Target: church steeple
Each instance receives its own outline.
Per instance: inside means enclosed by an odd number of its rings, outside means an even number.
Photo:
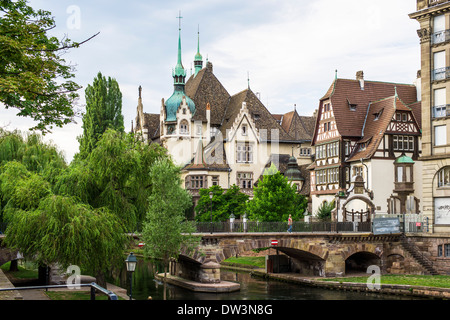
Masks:
[[[184,85],[185,83],[186,72],[182,64],[181,51],[181,21],[182,17],[181,16],[181,11],[179,17],[177,17],[179,20],[179,31],[178,48],[177,63],[173,72],[174,84],[177,85]]]
[[[198,37],[197,52],[195,56],[194,63],[195,69],[195,73],[194,78],[202,68],[203,64],[203,59],[201,53],[200,55],[199,34],[199,28],[198,30]]]
[[[186,71],[182,65],[181,42],[181,11],[178,18],[179,20],[179,33],[178,44],[177,63],[173,71],[174,85],[174,91],[172,95],[165,103],[165,115],[166,113],[165,122],[172,122],[177,121],[177,111],[184,99],[190,110],[191,114],[195,114],[195,105],[193,101],[186,95],[185,90],[185,83]]]

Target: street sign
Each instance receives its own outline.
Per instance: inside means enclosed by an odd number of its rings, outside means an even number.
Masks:
[[[278,244],[278,240],[271,240],[271,245],[273,246],[277,246]]]

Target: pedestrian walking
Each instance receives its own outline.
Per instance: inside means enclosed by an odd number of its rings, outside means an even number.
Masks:
[[[292,219],[291,214],[289,214],[288,223],[288,228],[287,232],[292,233]]]

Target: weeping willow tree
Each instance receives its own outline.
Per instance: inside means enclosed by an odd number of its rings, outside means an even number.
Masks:
[[[21,163],[30,171],[39,174],[51,183],[54,183],[56,178],[67,166],[62,152],[58,150],[56,146],[49,142],[44,143],[41,135],[36,133],[30,133],[24,134],[19,131],[6,131],[0,128],[0,166],[10,161],[16,161]]]
[[[134,231],[138,224],[144,219],[148,204],[148,198],[152,189],[152,184],[149,173],[152,166],[158,159],[169,159],[165,149],[156,144],[149,145],[135,138],[133,134],[108,129],[101,137],[96,146],[85,159],[75,159],[67,169],[59,177],[53,189],[56,194],[74,196],[84,203],[88,204],[95,208],[105,207],[116,214],[123,222],[129,231]]]

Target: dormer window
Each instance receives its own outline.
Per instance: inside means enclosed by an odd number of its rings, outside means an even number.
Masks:
[[[383,109],[379,111],[380,112],[374,113],[374,121],[378,120],[382,114],[383,110]]]
[[[188,134],[189,132],[187,120],[186,122],[185,120],[180,123],[180,134]]]

